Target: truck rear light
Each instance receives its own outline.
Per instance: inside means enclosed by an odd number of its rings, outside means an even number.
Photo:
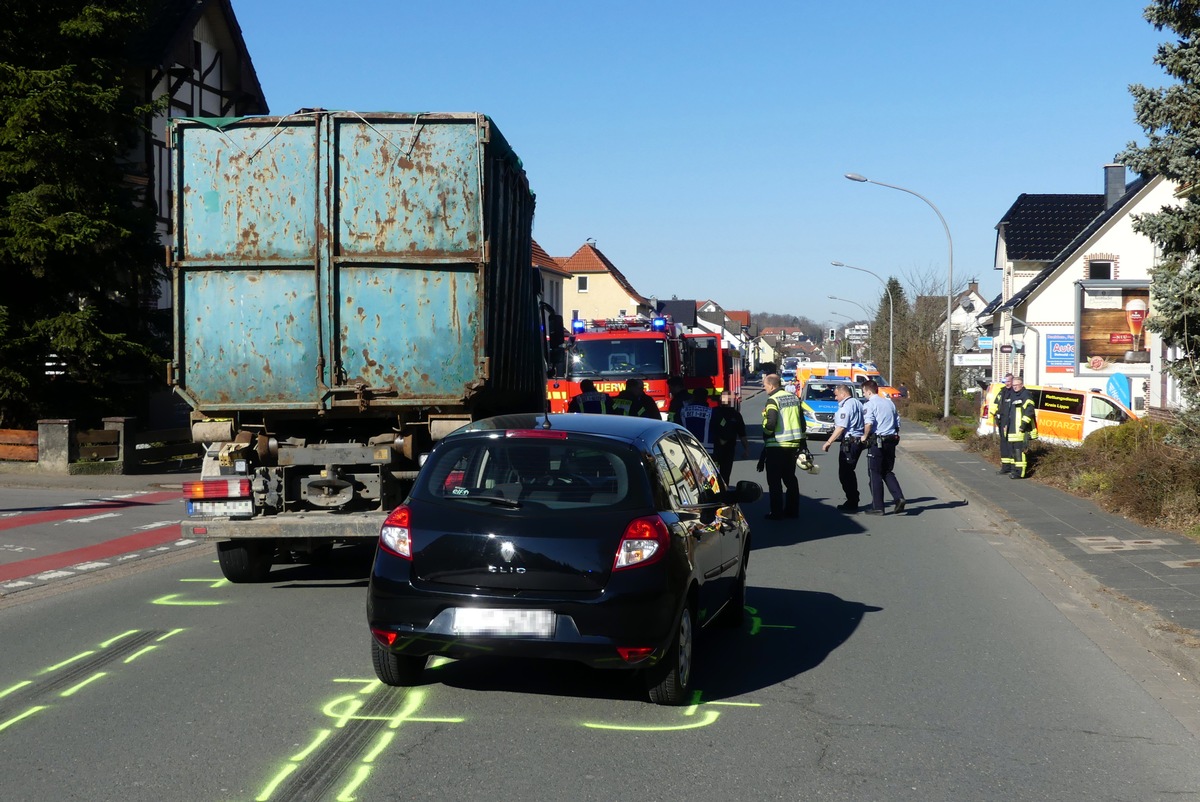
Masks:
[[[617,550],[613,571],[638,566],[648,565],[658,561],[665,555],[670,543],[670,534],[665,524],[658,515],[636,518],[628,524]]]
[[[245,478],[239,479],[190,481],[183,483],[183,496],[188,499],[213,499],[246,498],[251,496],[250,480]]]
[[[412,560],[411,528],[410,530],[411,510],[406,506],[402,505],[397,507],[389,514],[381,527],[380,538],[380,545],[386,551],[394,555],[408,560]]]
[[[654,652],[654,647],[617,647],[618,654],[626,663],[636,663],[649,657]]]

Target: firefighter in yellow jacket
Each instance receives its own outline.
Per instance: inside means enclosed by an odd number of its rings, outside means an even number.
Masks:
[[[807,450],[806,427],[797,396],[782,388],[781,379],[776,373],[765,376],[763,383],[768,399],[763,411],[763,430],[764,446],[759,462],[758,470],[766,470],[770,505],[770,513],[764,516],[767,521],[799,517],[799,486],[797,476],[797,458],[801,449]]]
[[[1005,418],[1004,436],[1009,444],[1011,464],[1010,472],[1012,480],[1026,478],[1028,471],[1027,456],[1026,452],[1030,441],[1038,438],[1036,422],[1035,404],[1021,377],[1013,377],[1012,389],[1007,405],[1002,408]]]

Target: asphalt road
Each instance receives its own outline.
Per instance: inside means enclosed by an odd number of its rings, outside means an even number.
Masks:
[[[392,690],[373,683],[363,605],[369,554],[342,549],[332,570],[277,565],[270,583],[252,586],[225,584],[209,550],[186,549],[96,572],[77,582],[0,600],[0,768],[4,798],[122,800],[510,799],[1123,800],[1200,798],[1197,693],[1100,617],[1083,596],[1057,578],[1029,545],[999,531],[987,515],[902,456],[898,472],[910,504],[903,516],[842,515],[833,454],[818,457],[820,476],[802,475],[802,519],[765,523],[765,500],[751,508],[755,547],[749,567],[751,620],[740,632],[706,633],[699,643],[696,705],[668,710],[645,703],[636,678],[565,665],[480,659],[439,664],[418,689]],[[752,460],[737,463],[734,478],[758,478]],[[760,397],[745,404],[746,419],[757,422]]]

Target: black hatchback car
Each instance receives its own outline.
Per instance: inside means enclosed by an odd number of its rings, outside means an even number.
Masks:
[[[639,418],[586,414],[501,416],[475,422],[444,438],[428,456],[405,503],[391,512],[383,525],[371,575],[367,608],[375,673],[385,683],[396,686],[418,684],[429,656],[500,655],[574,660],[598,668],[643,669],[651,701],[678,705],[689,699],[695,632],[710,623],[738,626],[742,620],[751,532],[738,504],[755,501],[763,494],[757,482],[739,482],[735,489],[726,488],[711,457],[689,432],[674,424]]]

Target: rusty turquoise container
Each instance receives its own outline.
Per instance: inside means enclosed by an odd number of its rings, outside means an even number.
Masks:
[[[521,163],[491,120],[481,114],[312,112],[288,116],[172,120],[170,133],[174,171],[172,261],[175,318],[173,384],[197,413],[212,417],[275,413],[413,417],[417,410],[470,411],[474,417],[495,412],[540,409],[544,395],[544,344],[530,250],[534,201]]]

